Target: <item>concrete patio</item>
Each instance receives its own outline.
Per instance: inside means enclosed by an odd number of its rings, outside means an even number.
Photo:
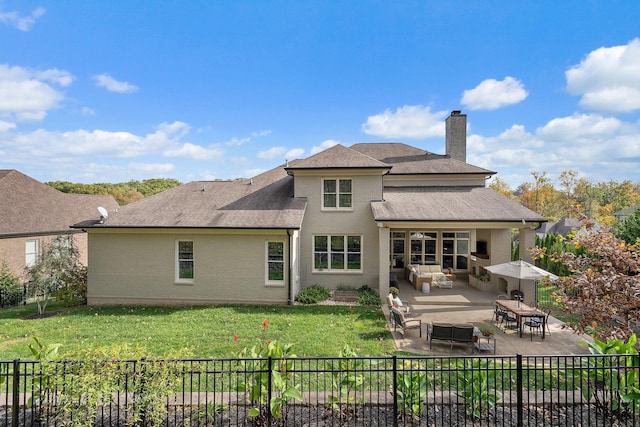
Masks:
[[[496,355],[513,355],[518,354],[533,355],[584,354],[589,351],[578,343],[590,338],[587,336],[574,334],[564,323],[553,317],[553,311],[549,319],[549,329],[544,340],[538,335],[534,335],[532,341],[528,328],[524,328],[522,339],[516,331],[505,332],[492,323],[493,303],[497,295],[483,292],[471,287],[464,278],[458,278],[451,289],[432,288],[428,294],[417,291],[405,279],[399,279],[398,284],[401,299],[405,305],[409,304],[412,317],[422,320],[422,338],[415,329],[408,331],[405,337],[399,327],[395,333],[392,326],[388,323],[398,350],[427,355],[471,355],[470,345],[457,344],[452,346],[446,343],[434,341],[432,350],[430,349],[427,334],[427,324],[434,322],[461,323],[471,323],[478,327],[485,325],[493,328],[496,341]],[[388,321],[389,313],[385,303],[383,310]],[[492,351],[479,352],[474,354],[493,355]]]

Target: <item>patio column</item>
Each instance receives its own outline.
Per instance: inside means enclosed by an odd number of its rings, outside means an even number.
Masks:
[[[379,240],[378,244],[379,254],[379,259],[378,263],[379,267],[379,282],[378,287],[380,296],[384,297],[389,293],[390,251],[389,253],[390,239],[390,229],[386,227],[379,227]]]
[[[533,259],[531,254],[528,249],[535,246],[535,230],[528,228],[519,228],[519,254],[521,259],[530,263],[533,263]]]
[[[527,249],[535,246],[535,230],[528,227],[519,229],[519,251],[520,259],[529,263],[534,264],[533,258],[531,252]],[[532,280],[521,280],[520,287],[524,293],[525,303],[537,302],[537,292],[536,281]]]

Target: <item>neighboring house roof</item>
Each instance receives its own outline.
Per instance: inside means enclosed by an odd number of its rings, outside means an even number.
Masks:
[[[582,228],[583,224],[579,219],[575,218],[566,218],[556,222],[551,222],[544,224],[538,229],[536,231],[537,235],[542,235],[556,233],[561,235],[565,237],[574,230]]]
[[[307,200],[293,197],[293,177],[287,175],[285,169],[281,166],[250,179],[235,181],[194,181],[130,204],[123,207],[102,222],[90,221],[76,224],[76,227],[129,228],[244,228],[267,229],[300,229]]]
[[[493,175],[497,173],[495,172],[482,168],[454,159],[447,155],[442,155],[436,154],[414,147],[401,143],[359,143],[349,147],[353,150],[366,155],[392,167],[389,175],[424,174],[472,174]]]
[[[338,144],[305,159],[291,161],[285,169],[289,170],[310,169],[351,169],[355,168],[380,169],[389,169],[391,166],[362,153],[346,147],[342,145]]]
[[[36,235],[66,233],[71,232],[70,226],[81,220],[100,217],[97,207],[101,206],[108,210],[114,210],[118,208],[117,202],[110,196],[101,196],[63,193],[53,188],[15,170],[0,170],[0,233],[0,237],[11,237],[25,235]]]
[[[405,188],[384,189],[384,201],[371,202],[373,214],[376,221],[461,221],[494,222],[544,222],[546,219],[500,193],[488,188],[478,187],[411,187]]]

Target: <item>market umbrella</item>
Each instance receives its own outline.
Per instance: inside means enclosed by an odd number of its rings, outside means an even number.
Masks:
[[[559,277],[551,273],[532,264],[522,260],[518,260],[505,263],[488,266],[484,268],[492,273],[509,277],[518,278],[518,289],[520,292],[520,284],[521,280],[536,280],[548,277],[553,280],[555,280]]]

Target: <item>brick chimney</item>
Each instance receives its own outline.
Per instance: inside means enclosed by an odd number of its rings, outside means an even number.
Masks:
[[[466,128],[467,118],[466,114],[462,114],[460,110],[453,110],[445,121],[446,129],[445,143],[446,149],[446,154],[452,158],[466,163]]]

